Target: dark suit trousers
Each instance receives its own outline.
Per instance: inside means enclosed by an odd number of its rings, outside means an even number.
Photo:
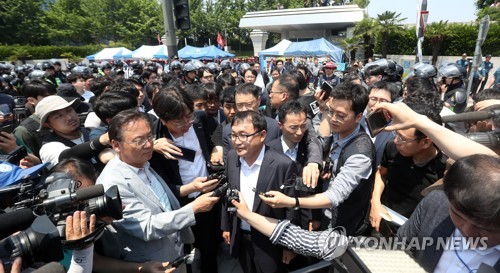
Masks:
[[[270,244],[269,239],[264,237],[259,239],[253,238],[248,232],[242,232],[240,242],[240,247],[238,251],[239,257],[239,262],[244,273],[283,273],[288,272],[285,265],[282,262],[282,249],[281,247]],[[268,239],[265,241],[261,241],[261,239]]]
[[[217,273],[217,259],[218,247],[222,238],[222,233],[220,227],[220,221],[221,204],[219,201],[209,212],[199,213],[195,215],[196,221],[196,225],[192,227],[195,238],[194,246],[200,250],[201,266],[201,273]]]

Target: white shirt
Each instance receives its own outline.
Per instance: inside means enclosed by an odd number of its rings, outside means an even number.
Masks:
[[[261,150],[259,155],[254,163],[250,167],[247,163],[243,158],[239,158],[241,164],[240,171],[240,191],[249,209],[252,210],[254,203],[255,193],[252,188],[256,188],[259,175],[265,151],[265,146],[263,146]],[[251,229],[250,225],[246,221],[242,220],[240,227],[243,230],[250,231]]]
[[[465,239],[457,228],[454,230],[451,236],[453,238],[452,249],[449,248],[444,251],[433,273],[470,273],[463,262],[474,272],[476,272],[482,262],[493,267],[500,257],[500,245],[485,249],[476,249],[482,247],[480,240],[475,249],[468,249],[467,245],[463,244],[457,244],[458,240]],[[457,251],[453,250],[453,246]],[[466,241],[461,243],[468,242]]]
[[[285,154],[286,155],[295,162],[296,160],[298,149],[298,142],[293,149],[290,149],[288,145],[286,143],[283,136],[281,136],[281,145],[282,143],[283,150]]]
[[[67,146],[64,143],[56,141],[55,141],[44,144],[41,148],[40,151],[40,158],[43,163],[50,163],[50,165],[46,168],[50,169],[54,166],[59,163],[59,157],[62,152],[67,149],[71,148]],[[84,143],[84,138],[82,133],[79,138],[69,140],[71,141],[77,145],[83,143]]]
[[[173,141],[177,145],[183,146],[196,151],[194,162],[192,162],[180,159],[178,160],[179,170],[183,185],[191,183],[195,178],[200,177],[206,177],[208,173],[206,166],[206,162],[204,157],[195,131],[192,125],[187,132],[183,135],[177,138],[172,136]],[[195,192],[188,195],[189,198],[194,198],[200,194],[199,192]]]
[[[85,100],[85,102],[89,102],[90,98],[95,96],[95,94],[94,93],[90,91],[84,90],[84,94],[83,92],[82,96]]]
[[[259,71],[257,78],[256,77],[256,82],[254,84],[259,87],[260,87],[262,91],[263,90],[265,89],[265,84],[262,76],[260,72]]]

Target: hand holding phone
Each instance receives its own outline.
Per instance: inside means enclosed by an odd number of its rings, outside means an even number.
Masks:
[[[326,81],[324,81],[320,89],[324,91],[324,94],[322,100],[325,101],[329,99],[330,94],[333,89],[333,87]]]
[[[263,192],[259,191],[254,187],[252,190],[259,195],[263,195],[265,197],[273,197],[273,195],[270,195]]]
[[[372,138],[374,137],[382,131],[386,126],[390,124],[392,120],[389,113],[387,111],[383,110],[379,110],[372,112],[366,116],[366,121],[368,129]]]

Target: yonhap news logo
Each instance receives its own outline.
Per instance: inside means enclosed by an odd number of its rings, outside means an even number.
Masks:
[[[484,250],[488,248],[487,243],[488,242],[487,237],[466,238],[464,237],[439,237],[435,238],[431,237],[415,237],[411,238],[401,237],[403,238],[395,237],[388,237],[390,238],[383,237],[379,238],[373,237],[350,237],[349,243],[352,248],[374,249],[401,250],[409,251],[418,250],[424,250],[427,248],[433,248],[437,250],[455,250],[459,251],[464,250]]]

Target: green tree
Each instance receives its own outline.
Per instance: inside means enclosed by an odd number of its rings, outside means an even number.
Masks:
[[[27,0],[23,1],[19,0],[3,0],[0,6],[0,43],[9,44],[23,44],[40,45],[46,43],[46,37],[40,26],[40,20],[45,15],[41,5],[46,1],[40,0]]]
[[[393,33],[401,31],[403,27],[401,23],[407,18],[401,18],[401,14],[399,13],[388,11],[383,12],[385,13],[379,14],[375,20],[375,28],[374,30],[377,34],[378,38],[382,40],[382,45],[381,52],[382,58],[386,58],[388,50],[389,42],[389,35]]]
[[[375,25],[375,21],[372,17],[365,16],[361,21],[356,24],[353,33],[354,37],[359,41],[361,41],[360,45],[364,48],[365,54],[364,59],[367,59],[373,56],[374,43],[374,39],[376,34],[375,29],[376,29]]]
[[[354,4],[358,6],[360,8],[367,8],[370,3],[370,0],[354,0],[353,3]]]
[[[440,53],[441,48],[445,40],[453,36],[451,29],[449,26],[448,21],[442,21],[437,22],[433,22],[428,25],[425,35],[425,39],[429,39],[432,47],[432,64],[435,65],[438,57]]]

